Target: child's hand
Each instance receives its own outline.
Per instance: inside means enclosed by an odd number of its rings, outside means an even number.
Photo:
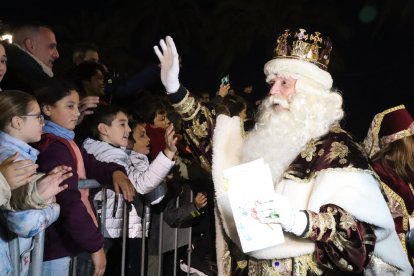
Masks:
[[[230,84],[221,84],[219,88],[219,92],[218,90],[217,95],[218,95],[224,98],[229,92],[230,88]]]
[[[201,192],[197,193],[196,197],[195,198],[195,205],[198,210],[200,210],[200,209],[205,207],[207,204],[207,197],[205,193],[199,193]]]
[[[0,165],[0,171],[9,184],[11,191],[18,188],[33,181],[36,176],[36,170],[38,165],[33,163],[31,160],[25,160],[15,161],[19,153],[15,153],[15,154],[9,157],[3,161]]]
[[[67,166],[59,166],[51,170],[48,174],[37,181],[37,191],[41,198],[46,201],[59,193],[67,188],[68,186],[67,184],[59,185],[74,174],[71,172],[72,168]]]
[[[171,160],[173,159],[177,150],[176,143],[177,145],[177,137],[175,137],[175,133],[173,124],[170,124],[166,130],[165,133],[164,137],[165,139],[166,147],[164,150],[164,154]]]
[[[104,274],[106,267],[106,256],[103,248],[101,248],[101,249],[91,254],[91,256],[94,266],[94,271],[93,276],[101,276]]]
[[[98,106],[99,102],[99,97],[93,96],[87,96],[80,100],[79,107],[80,116],[79,116],[77,124],[78,125],[82,122],[85,116],[90,115],[94,113],[93,110],[94,109]]]
[[[115,171],[112,176],[114,189],[116,195],[118,195],[121,191],[126,201],[131,202],[133,199],[135,195],[135,189],[128,177],[126,174],[120,171]]]

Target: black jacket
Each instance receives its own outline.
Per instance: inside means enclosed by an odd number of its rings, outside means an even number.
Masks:
[[[16,46],[11,44],[6,45],[7,65],[7,71],[5,75],[1,84],[3,90],[21,90],[28,93],[33,94],[33,91],[43,86],[46,81],[50,79],[50,78],[43,70],[42,66],[31,56]]]

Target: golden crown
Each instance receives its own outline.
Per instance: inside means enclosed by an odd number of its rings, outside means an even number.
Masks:
[[[329,37],[323,38],[321,37],[321,33],[315,32],[312,34],[306,34],[306,29],[299,29],[297,32],[286,29],[277,39],[277,44],[275,50],[275,58],[289,58],[298,59],[310,62],[316,65],[321,69],[326,70],[330,60],[330,53],[332,49],[332,43]]]

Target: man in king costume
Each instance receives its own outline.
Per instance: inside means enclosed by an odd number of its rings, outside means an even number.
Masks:
[[[411,275],[412,270],[395,231],[392,217],[382,194],[379,183],[360,148],[339,124],[344,114],[341,95],[332,89],[333,78],[327,71],[332,44],[328,38],[323,38],[319,32],[308,33],[303,28],[296,31],[287,30],[278,37],[274,58],[265,64],[264,71],[270,87],[269,95],[261,104],[255,128],[244,138],[239,117],[216,116],[214,108],[202,105],[178,82],[179,71],[178,54],[171,36],[162,41],[154,49],[161,62],[161,79],[176,110],[183,118],[186,139],[205,168],[211,168],[215,187],[217,252],[218,275],[342,275],[347,273],[374,275]],[[259,218],[265,223],[279,223],[283,229],[286,241],[282,244],[246,253],[242,252],[239,238],[230,206],[222,170],[263,157],[271,169],[274,186],[274,195],[264,195],[266,202],[257,207]]]

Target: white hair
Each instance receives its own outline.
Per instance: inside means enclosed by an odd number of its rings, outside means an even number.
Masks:
[[[255,129],[250,132],[243,147],[243,162],[247,162],[259,158],[263,158],[270,165],[274,181],[278,181],[289,165],[303,149],[306,144],[312,139],[317,138],[327,133],[332,125],[340,121],[344,114],[342,107],[342,96],[336,91],[329,89],[323,89],[323,86],[309,78],[302,76],[287,74],[277,74],[289,77],[297,78],[296,87],[296,93],[289,104],[289,109],[275,112],[273,103],[278,96],[270,95],[264,100],[259,108],[258,119]]]

